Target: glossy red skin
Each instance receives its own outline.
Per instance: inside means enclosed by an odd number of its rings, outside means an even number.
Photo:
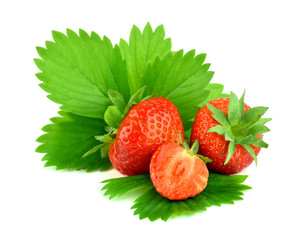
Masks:
[[[165,143],[153,154],[150,166],[150,177],[156,189],[162,196],[172,200],[183,200],[195,196],[201,192],[206,188],[209,175],[209,173],[205,163],[199,158],[187,152],[181,145],[174,143]]]
[[[236,150],[232,157],[226,165],[224,165],[228,152],[228,148],[229,142],[225,140],[224,135],[220,135],[214,132],[208,133],[209,129],[219,124],[212,116],[211,112],[206,105],[201,109],[200,109],[195,118],[191,134],[190,141],[191,146],[196,139],[200,140],[199,141],[199,149],[198,153],[211,159],[212,159],[212,162],[207,164],[208,169],[212,171],[227,175],[234,174],[239,172],[250,165],[254,160],[252,156],[240,145],[236,145]],[[222,98],[213,100],[209,103],[215,107],[221,110],[228,116],[229,98]],[[251,146],[257,156],[261,149],[251,145]],[[246,104],[244,104],[245,112],[251,108]],[[262,137],[262,135],[258,135],[257,137]]]
[[[117,133],[115,142],[110,147],[109,157],[112,164],[120,173],[130,176],[149,173],[149,165],[153,154],[161,144],[169,142],[179,142],[179,132],[184,140],[184,131],[180,115],[177,109],[172,102],[167,99],[162,97],[157,97],[141,102],[131,108],[124,120],[121,122],[120,127]]]

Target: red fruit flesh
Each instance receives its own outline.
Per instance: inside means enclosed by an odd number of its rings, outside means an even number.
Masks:
[[[177,109],[168,99],[161,97],[157,97],[141,102],[131,108],[124,120],[121,122],[120,127],[117,133],[115,142],[111,145],[109,155],[110,160],[114,167],[121,173],[129,176],[149,173],[149,166],[152,155],[162,143],[175,142],[179,143],[179,132],[184,140],[184,132],[181,119]]]
[[[197,138],[199,142],[199,148],[198,153],[211,159],[212,159],[212,162],[207,164],[208,169],[215,172],[228,175],[237,173],[251,164],[254,160],[252,156],[240,145],[236,145],[236,150],[231,158],[228,163],[224,165],[225,159],[226,161],[228,151],[229,141],[226,141],[224,135],[219,135],[218,133],[212,132],[208,133],[209,129],[219,124],[212,116],[211,112],[206,105],[197,113],[194,123],[191,134],[190,142],[191,146]],[[221,110],[228,116],[229,98],[222,98],[218,99],[208,102],[215,107]],[[256,155],[260,152],[260,148],[250,145],[253,149]],[[245,112],[251,108],[246,104],[244,104]],[[262,135],[258,135],[257,137],[262,137]]]
[[[205,164],[201,159],[190,153],[180,145],[175,143],[169,143],[161,145],[153,155],[150,165],[150,177],[156,189],[162,196],[172,200],[183,200],[195,196],[201,192],[206,188],[209,175],[208,169]]]

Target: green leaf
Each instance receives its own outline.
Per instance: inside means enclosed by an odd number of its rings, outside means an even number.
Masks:
[[[150,175],[138,175],[134,176],[109,179],[101,182],[107,184],[101,189],[105,191],[105,195],[110,197],[109,198],[109,199],[116,198],[114,197],[119,197],[131,191],[133,191],[140,188],[147,187],[153,187],[153,185],[150,179]]]
[[[87,157],[87,156],[100,150],[101,149],[103,144],[100,144],[96,146],[91,149],[82,156],[82,158]]]
[[[124,97],[117,91],[110,89],[108,92],[108,96],[111,101],[114,105],[115,106],[117,107],[119,111],[123,114],[123,112],[125,108],[125,104]]]
[[[247,143],[257,147],[262,148],[267,148],[268,146],[269,145],[260,138],[254,137],[253,137],[250,142]]]
[[[141,100],[142,102],[143,94],[144,92],[146,87],[145,86],[141,88],[134,93],[130,98],[128,103],[125,108],[123,113],[123,117],[125,117],[132,106],[140,102]]]
[[[208,103],[208,102],[218,98],[227,98],[231,95],[223,93],[224,86],[222,84],[214,83],[209,83],[206,87],[205,89],[209,91],[210,91],[210,93],[208,97],[200,104],[200,107],[202,107]]]
[[[204,211],[211,206],[220,206],[223,204],[233,204],[235,201],[242,200],[243,191],[251,189],[249,186],[243,184],[247,177],[248,176],[236,175],[230,176],[210,173],[207,186],[205,190],[194,198],[190,198],[182,201],[173,201],[163,197],[153,188],[135,200],[135,203],[132,207],[135,215],[139,215],[140,220],[141,219],[147,218],[152,221],[159,219],[166,220],[175,215],[176,216],[182,215],[186,213],[199,213]]]
[[[265,133],[271,130],[266,126],[261,124],[255,124],[254,126],[246,130],[246,134],[252,134],[250,135],[256,136],[260,134]]]
[[[190,151],[194,154],[196,154],[198,152],[199,148],[199,143],[197,138],[192,145]]]
[[[141,87],[145,86],[144,81],[150,81],[148,77],[150,73],[159,74],[159,79],[152,79],[150,84],[165,82],[166,84],[157,89],[150,88],[148,96],[152,94],[154,90],[162,90],[161,96],[169,98],[179,108],[187,130],[192,125],[197,109],[210,96],[215,97],[221,93],[223,87],[219,84],[208,84],[214,73],[209,71],[210,64],[203,64],[207,54],[200,54],[196,56],[194,50],[183,55],[182,51],[171,53],[171,39],[165,39],[165,32],[162,24],[153,31],[148,22],[142,33],[135,25],[131,30],[129,45],[125,40],[120,40],[120,46],[113,46],[110,40],[105,36],[102,40],[94,31],[89,36],[84,30],[79,30],[79,35],[67,28],[67,35],[53,30],[54,42],[46,41],[46,48],[36,47],[41,59],[35,59],[35,63],[41,71],[37,76],[42,82],[40,86],[49,93],[49,98],[57,103],[62,104],[61,109],[78,115],[103,119],[107,107],[112,103],[122,112],[123,102],[127,102],[131,96]],[[109,90],[123,95],[123,101],[110,94]]]
[[[161,59],[160,58],[156,58],[153,64],[149,65],[148,66],[142,79],[141,80],[141,86],[146,86],[145,95],[155,94],[159,96],[168,98],[178,109],[183,122],[192,121],[196,114],[200,104],[209,96],[210,91],[205,89],[208,85],[213,75],[213,72],[208,71],[210,64],[203,64],[207,54],[200,54],[196,56],[194,50],[188,52],[184,55],[182,50],[174,53],[169,53]]]
[[[230,94],[230,98],[228,112],[228,118],[230,125],[233,125],[238,124],[238,123],[243,115],[244,111],[244,93],[240,100],[238,98],[232,91]]]
[[[196,156],[197,156],[201,159],[202,159],[204,163],[208,163],[212,162],[212,159],[209,158],[202,155],[197,154]]]
[[[272,120],[272,118],[261,118],[254,124],[259,125],[263,125]]]
[[[59,112],[62,117],[56,117],[51,119],[52,123],[45,126],[41,129],[47,133],[41,136],[36,141],[42,144],[36,149],[37,152],[45,154],[42,160],[46,162],[45,166],[56,166],[57,169],[87,169],[87,171],[91,171],[99,169],[101,170],[105,170],[112,166],[108,158],[101,160],[100,153],[95,152],[82,159],[82,155],[99,144],[99,141],[94,138],[95,135],[101,135],[105,133],[104,129],[105,123],[100,119],[84,117],[72,114],[71,113]]]
[[[210,132],[215,132],[221,135],[224,135],[226,132],[226,128],[221,125],[217,125],[213,127],[208,130],[208,134]]]
[[[109,150],[110,150],[111,143],[103,143],[101,147],[100,154],[101,159],[105,159],[108,158],[109,154]]]
[[[212,113],[212,117],[218,122],[226,128],[229,129],[230,127],[230,125],[227,117],[225,113],[219,109],[208,103],[206,104],[208,108]]]
[[[48,98],[57,103],[62,104],[61,109],[67,112],[71,112],[78,115],[89,117],[100,118],[102,119],[110,101],[107,95],[109,89],[118,90],[127,100],[130,96],[125,62],[122,59],[119,47],[114,47],[109,39],[105,37],[102,39],[93,31],[90,37],[84,30],[79,30],[79,35],[67,28],[67,35],[53,30],[53,36],[54,42],[46,41],[46,48],[37,47],[38,53],[42,59],[35,59],[36,66],[43,72],[36,74],[37,78],[41,80],[40,87],[50,94]]]
[[[228,152],[227,157],[224,164],[227,164],[231,158],[234,153],[236,149],[236,143],[234,141],[230,141],[229,144],[228,148]]]
[[[122,122],[123,118],[122,114],[116,106],[109,106],[106,111],[104,117],[105,122],[111,127],[117,129],[119,129],[120,123]]]
[[[144,86],[138,90],[133,94],[129,100],[128,105],[133,105],[138,103],[142,100],[144,92],[146,87]]]
[[[254,138],[253,135],[247,135],[247,136],[243,138],[238,141],[236,141],[236,145],[237,144],[241,145],[246,143],[250,143],[253,139]]]
[[[129,39],[129,44],[124,40],[122,38],[119,44],[122,54],[123,58],[126,60],[128,76],[131,94],[131,95],[135,93],[139,88],[141,79],[148,65],[154,61],[157,56],[161,58],[168,53],[171,49],[171,39],[165,39],[165,31],[163,25],[157,27],[153,33],[153,31],[149,22],[145,27],[142,33],[136,26],[132,28]]]
[[[257,157],[252,147],[248,144],[242,144],[242,145],[253,158],[255,160],[256,166],[257,164]]]
[[[244,129],[249,127],[256,123],[264,114],[268,109],[268,107],[255,107],[246,111],[242,117],[240,123],[241,125]]]
[[[107,134],[103,135],[95,136],[95,139],[103,143],[105,142],[109,142],[113,141],[112,137],[111,137]]]
[[[239,115],[237,117],[239,121],[244,114],[244,109],[245,111],[244,106],[245,91],[245,89],[239,101]]]

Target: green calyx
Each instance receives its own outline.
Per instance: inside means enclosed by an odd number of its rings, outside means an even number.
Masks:
[[[244,109],[244,102],[245,90],[240,99],[231,91],[228,112],[228,118],[224,112],[208,103],[207,102],[207,106],[212,113],[213,118],[220,124],[212,128],[210,128],[208,132],[215,132],[221,135],[225,135],[225,140],[229,142],[228,152],[227,157],[224,164],[228,163],[236,149],[236,145],[240,145],[244,147],[247,151],[253,158],[257,165],[257,158],[253,149],[250,145],[260,148],[267,148],[268,144],[261,139],[255,136],[265,133],[271,130],[264,125],[272,119],[270,118],[262,118],[262,117],[268,109],[267,107],[257,107],[251,108],[245,112]]]
[[[101,159],[104,159],[108,157],[109,150],[111,145],[114,141],[115,139],[115,135],[114,135],[110,133],[103,135],[99,136],[95,136],[95,139],[99,140],[102,143],[94,147],[83,155],[82,158],[83,158],[95,152],[100,151],[101,157]]]
[[[120,124],[125,117],[128,113],[131,107],[136,104],[149,98],[143,98],[143,94],[145,90],[145,86],[144,86],[131,96],[127,104],[125,103],[124,98],[118,91],[114,90],[109,90],[108,92],[108,96],[112,104],[107,108],[104,115],[104,119],[108,126],[114,129],[119,129]]]
[[[182,141],[181,135],[179,132],[179,137],[180,145],[186,149],[187,153],[188,153],[193,156],[199,157],[204,163],[208,163],[213,161],[209,158],[202,155],[198,154],[197,153],[199,149],[199,142],[197,138],[193,144],[192,143],[191,149],[189,146],[187,142],[186,141]]]
[[[85,157],[95,152],[100,150],[101,154],[101,159],[108,157],[109,149],[112,143],[115,141],[116,135],[121,123],[128,113],[130,109],[133,105],[137,104],[142,101],[145,101],[153,96],[150,96],[143,98],[143,94],[146,87],[144,86],[131,96],[127,104],[125,102],[124,98],[118,91],[114,90],[108,90],[108,96],[111,102],[111,106],[108,106],[104,114],[104,121],[108,124],[105,128],[107,134],[99,136],[94,137],[101,142],[101,143],[90,150],[81,157]]]

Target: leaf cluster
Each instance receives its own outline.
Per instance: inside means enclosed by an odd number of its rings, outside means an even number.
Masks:
[[[134,209],[134,214],[139,216],[140,219],[148,218],[151,222],[160,219],[166,221],[170,218],[186,214],[192,214],[205,211],[208,208],[212,206],[220,206],[223,204],[234,204],[234,202],[242,199],[243,192],[252,188],[242,183],[246,180],[247,176],[241,175],[236,175],[230,176],[213,173],[210,173],[206,189],[198,195],[193,198],[189,198],[182,201],[178,201],[170,200],[161,196],[154,188],[149,175],[142,175],[110,179],[103,181],[104,185],[102,189],[110,199],[122,196],[122,195],[140,188],[150,188],[147,191],[136,199],[131,209]]]
[[[91,154],[85,158],[81,158],[87,150],[92,148],[100,142],[93,137],[97,134],[101,135],[105,133],[104,126],[104,122],[100,119],[85,117],[61,111],[59,117],[50,118],[52,123],[45,126],[42,129],[45,133],[36,140],[41,143],[36,150],[37,152],[45,154],[42,160],[47,160],[45,166],[56,166],[57,170],[64,169],[86,169],[87,171],[91,171],[99,169],[104,171],[112,166],[107,156],[101,160],[100,154],[97,152]]]
[[[223,85],[209,83],[214,73],[209,70],[210,64],[205,63],[206,54],[200,54],[196,55],[194,50],[185,53],[181,50],[174,53],[171,49],[171,38],[165,38],[165,32],[162,24],[153,31],[149,22],[141,32],[138,27],[133,26],[128,42],[122,39],[115,45],[105,36],[101,38],[96,32],[89,34],[80,29],[78,34],[70,29],[67,29],[66,34],[56,31],[52,31],[53,41],[46,41],[45,47],[37,47],[37,51],[40,57],[34,60],[41,72],[36,74],[37,78],[41,80],[40,87],[48,93],[48,98],[60,105],[61,117],[53,119],[51,124],[41,129],[47,133],[37,139],[41,144],[36,151],[45,153],[43,160],[47,161],[46,166],[54,165],[59,169],[70,169],[83,168],[104,170],[104,167],[98,167],[97,161],[101,166],[106,159],[107,151],[110,142],[99,141],[94,137],[109,133],[114,134],[120,123],[132,105],[151,95],[166,97],[175,104],[181,115],[185,130],[190,129],[197,110],[210,99],[222,96]],[[77,125],[88,126],[95,122],[94,129]],[[76,149],[75,144],[78,140],[81,147]],[[91,160],[93,157],[90,153],[94,154],[94,165]],[[83,136],[90,136],[89,140]],[[80,138],[83,143],[81,146]]]

